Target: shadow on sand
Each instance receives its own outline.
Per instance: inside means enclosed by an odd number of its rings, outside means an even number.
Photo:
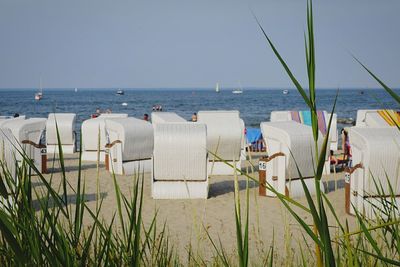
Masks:
[[[84,197],[85,202],[92,202],[97,200],[96,196],[98,195],[93,193],[91,194],[85,194]],[[41,210],[42,208],[40,202],[40,201],[44,201],[44,199],[40,200],[37,199],[32,201],[33,208],[37,211]],[[67,205],[74,204],[75,204],[76,200],[76,194],[69,194],[71,195],[67,195]],[[56,205],[53,198],[50,196],[49,195],[48,204],[48,208],[52,208],[57,206]],[[98,198],[100,200],[107,197],[109,195],[105,192],[101,192],[99,197]],[[60,197],[64,197],[62,196],[60,195]]]

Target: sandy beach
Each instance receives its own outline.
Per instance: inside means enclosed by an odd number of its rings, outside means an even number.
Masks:
[[[234,207],[234,176],[210,176],[209,198],[205,200],[154,200],[151,196],[151,173],[144,173],[144,189],[143,218],[144,227],[149,227],[157,210],[157,224],[160,231],[165,221],[169,236],[181,259],[187,259],[189,247],[192,246],[194,252],[209,260],[215,253],[205,231],[206,228],[213,240],[217,243],[219,238],[229,256],[234,256],[236,245],[236,231]],[[250,219],[249,235],[250,245],[250,256],[253,261],[268,252],[270,246],[274,241],[274,248],[278,260],[289,259],[304,241],[302,234],[306,234],[277,198],[263,197],[258,196],[258,185],[250,181],[249,201]],[[117,210],[117,203],[112,176],[101,163],[97,173],[97,164],[93,162],[82,162],[82,173],[85,183],[85,195],[88,207],[95,211],[97,199],[103,198],[103,204],[100,217],[109,224]],[[324,180],[329,182],[329,191],[327,195],[341,221],[349,220],[350,227],[354,227],[354,217],[345,214],[344,207],[344,193],[343,184],[344,172],[325,176]],[[65,157],[66,174],[67,180],[72,188],[76,188],[78,171],[78,153]],[[58,189],[61,195],[61,188],[60,184],[62,177],[58,159],[48,159],[49,173],[45,175],[46,179],[51,180],[53,188]],[[122,193],[129,199],[132,194],[135,176],[116,175],[116,179]],[[239,176],[240,197],[244,216],[246,189],[246,176]],[[296,208],[296,213],[312,225],[312,217],[306,212]],[[70,208],[74,211],[75,196],[72,189],[68,188],[68,195],[70,202]],[[39,191],[45,187],[36,176],[33,182],[34,189]],[[85,226],[88,230],[93,221],[87,212],[84,220]],[[252,156],[252,162],[256,164],[262,153]],[[328,214],[331,226],[335,227],[335,221],[332,215]],[[117,229],[121,229],[117,215],[114,224]],[[305,198],[295,199],[307,206]],[[258,171],[249,174],[258,180]],[[247,161],[242,167],[244,171],[249,164]],[[336,231],[332,228],[331,233],[334,236]],[[306,238],[312,248],[312,242]],[[97,184],[99,189],[100,194],[97,194]],[[338,189],[334,190],[336,182]]]

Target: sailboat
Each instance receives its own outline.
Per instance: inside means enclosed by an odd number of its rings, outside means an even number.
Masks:
[[[240,86],[240,88],[237,88],[232,91],[233,94],[242,94],[243,92],[242,86],[240,81],[239,80]]]
[[[286,88],[284,91],[283,89],[283,94],[285,95],[289,94],[289,92]]]
[[[235,89],[231,92],[234,94],[242,94],[243,92],[243,90],[241,89]]]
[[[38,92],[36,93],[35,94],[35,100],[39,101],[40,100],[42,99],[43,95],[42,83],[42,79],[40,77],[40,88]]]
[[[218,93],[220,92],[219,85],[219,83],[216,83],[216,85],[215,92]]]
[[[78,88],[75,88],[75,93],[78,92]]]

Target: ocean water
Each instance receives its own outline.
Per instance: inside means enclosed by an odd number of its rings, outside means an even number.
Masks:
[[[110,109],[115,113],[127,113],[132,117],[142,118],[144,113],[151,114],[153,106],[157,104],[162,105],[164,111],[175,112],[186,119],[190,120],[192,114],[201,110],[239,110],[242,117],[247,127],[259,127],[260,122],[269,120],[271,111],[278,110],[303,110],[307,108],[299,93],[295,90],[290,90],[288,95],[282,94],[282,90],[251,90],[245,88],[243,94],[232,94],[230,90],[222,90],[218,93],[211,89],[175,89],[160,89],[154,90],[124,89],[126,95],[118,96],[115,89],[79,89],[77,93],[72,89],[45,89],[42,101],[34,101],[35,90],[31,89],[5,90],[0,90],[0,115],[12,115],[16,113],[23,114],[29,117],[47,117],[49,112],[71,112],[77,114],[77,131],[79,132],[80,124],[99,108],[103,110]],[[382,89],[367,90],[341,89],[339,93],[335,112],[338,114],[338,118],[356,118],[356,110],[363,109],[399,108],[398,104]],[[317,101],[318,109],[331,111],[337,90],[317,90]],[[125,101],[128,106],[121,106]],[[344,126],[339,124],[339,128]]]

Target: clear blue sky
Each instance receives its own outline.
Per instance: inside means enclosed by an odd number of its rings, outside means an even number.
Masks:
[[[213,87],[217,81],[223,87],[238,86],[239,82],[245,86],[286,88],[293,87],[267,44],[252,16],[249,7],[253,9],[265,29],[300,81],[305,82],[304,32],[306,28],[306,0],[264,0],[260,1],[214,0],[145,0],[141,1],[81,0],[0,0],[0,88],[16,88],[37,87],[41,75],[44,87],[124,87],[143,88],[166,87]],[[317,85],[324,88],[349,87],[379,87],[353,59],[351,54],[355,55],[392,87],[400,87],[400,0],[314,0],[315,26],[317,61]]]

